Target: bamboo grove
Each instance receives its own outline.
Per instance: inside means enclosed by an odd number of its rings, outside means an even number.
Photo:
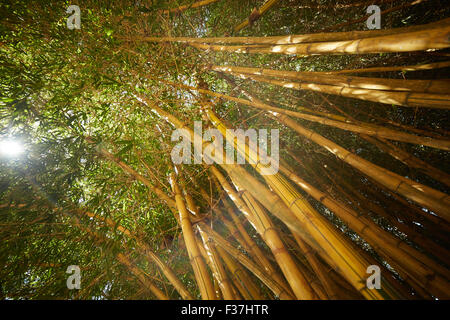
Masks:
[[[450,213],[449,134],[450,84],[449,80],[450,10],[444,1],[285,1],[205,1],[7,1],[1,4],[0,61],[1,74],[0,139],[19,139],[26,149],[19,158],[0,158],[0,295],[2,299],[181,299],[229,300],[450,299]],[[264,174],[265,165],[250,140],[239,141],[226,134],[228,129],[279,129],[279,164],[277,173]],[[171,156],[177,141],[171,138],[175,129],[182,129],[188,142],[210,152],[188,154],[188,163],[175,164]],[[377,3],[382,9],[382,29],[368,30],[366,26],[366,6]],[[68,290],[66,268],[72,264],[81,267],[81,290]],[[68,5],[78,5],[81,11],[81,29],[67,29]],[[373,290],[367,286],[368,266],[380,267],[381,287]],[[195,120],[205,129],[215,129],[219,138],[209,140],[195,130]],[[234,156],[244,159],[244,163],[234,162]]]

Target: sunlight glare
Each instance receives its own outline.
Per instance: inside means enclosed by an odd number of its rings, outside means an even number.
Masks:
[[[22,144],[19,141],[11,139],[8,139],[0,141],[0,153],[2,156],[11,157],[16,157],[23,153],[24,149]]]

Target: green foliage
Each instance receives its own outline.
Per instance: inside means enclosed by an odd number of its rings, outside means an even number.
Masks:
[[[68,2],[37,0],[33,1],[11,0],[0,4],[0,137],[13,136],[23,141],[26,151],[21,159],[0,159],[0,265],[0,297],[11,299],[87,299],[152,298],[149,292],[140,290],[142,286],[116,258],[118,252],[132,253],[134,262],[152,276],[158,275],[157,268],[137,252],[135,241],[97,221],[78,215],[75,208],[91,211],[104,218],[109,218],[137,234],[169,263],[190,291],[198,294],[186,253],[179,242],[177,221],[164,202],[117,166],[99,156],[97,148],[103,147],[171,195],[166,173],[172,170],[170,158],[172,127],[152,112],[151,107],[137,100],[135,95],[143,95],[190,126],[201,118],[197,96],[161,83],[158,79],[194,84],[202,78],[213,91],[228,93],[234,89],[217,74],[203,72],[203,64],[226,64],[262,67],[284,70],[317,71],[435,61],[440,57],[408,54],[361,56],[320,56],[306,57],[217,53],[201,53],[185,45],[133,41],[138,36],[185,36],[196,37],[229,35],[233,27],[247,17],[253,8],[261,5],[262,1],[219,1],[206,7],[165,16],[158,10],[193,2],[189,1],[77,1],[81,9],[81,30],[67,30],[66,23]],[[283,107],[303,106],[317,110],[335,113],[334,104],[361,120],[377,122],[372,115],[425,129],[448,130],[448,113],[385,107],[372,103],[302,92],[237,79],[237,84]],[[315,32],[362,15],[362,7],[339,7],[352,1],[283,1],[250,27],[243,30],[240,35],[263,36]],[[334,160],[332,156],[322,154],[318,147],[300,137],[287,128],[271,122],[254,110],[218,99],[216,111],[235,127],[280,128],[282,149],[294,151],[301,158],[324,163]],[[413,175],[420,182],[445,191],[445,186],[401,164],[355,136],[341,130],[304,122],[307,126],[351,150],[359,150],[364,158],[403,175]],[[449,14],[442,1],[429,2],[388,16],[383,22],[384,28],[429,22]],[[417,146],[403,145],[408,151],[441,168],[449,161],[447,153]],[[77,292],[66,289],[66,268],[72,264],[81,266],[83,290]],[[314,203],[318,210],[362,246],[367,245],[330,212],[318,203]],[[185,169],[196,182],[210,192],[210,184],[202,167],[190,166]],[[188,189],[201,206],[202,213],[210,214],[209,204],[202,201],[191,179],[186,179]],[[351,168],[346,168],[350,179],[363,185],[370,184]],[[385,75],[392,78],[416,76],[398,72]],[[433,78],[433,71],[423,71],[418,77]],[[365,29],[361,23],[340,30]],[[167,281],[164,277],[157,285],[164,288]],[[326,9],[302,8],[308,6],[326,6]],[[88,230],[97,232],[102,238],[95,238]],[[170,291],[169,297],[179,299],[177,293]],[[95,141],[94,145],[86,142],[87,136]],[[84,229],[75,225],[78,218]],[[307,173],[309,178],[315,183],[314,175]]]

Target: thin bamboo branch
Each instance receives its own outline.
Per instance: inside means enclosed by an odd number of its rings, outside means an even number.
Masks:
[[[212,3],[219,1],[217,0],[201,0],[188,5],[183,5],[176,8],[162,10],[162,13],[166,14],[171,13],[179,13],[188,9],[192,9],[197,8],[208,5]]]
[[[123,264],[126,265],[129,270],[138,278],[141,283],[159,299],[162,300],[169,300],[169,299],[165,293],[155,285],[146,277],[145,276],[141,270],[134,265],[128,257],[121,253],[118,253],[117,256],[118,260]]]
[[[258,9],[254,9],[249,17],[241,23],[234,28],[234,32],[238,32],[244,28],[250,25],[250,26],[266,12],[276,4],[280,1],[278,0],[268,0]]]

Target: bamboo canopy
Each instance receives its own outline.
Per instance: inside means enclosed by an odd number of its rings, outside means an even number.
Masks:
[[[82,21],[61,15],[61,2],[36,0],[31,11],[26,0],[17,0],[1,9],[0,72],[0,222],[0,298],[7,300],[50,299],[273,300],[441,300],[450,299],[450,173],[447,166],[450,148],[449,113],[450,106],[449,53],[450,20],[446,6],[432,1],[399,2],[395,0],[383,0],[381,29],[367,30],[366,3],[338,0],[333,5],[290,1],[251,1],[183,0],[171,2],[87,1],[80,6]],[[80,270],[81,289],[72,290],[68,281],[69,270]]]

